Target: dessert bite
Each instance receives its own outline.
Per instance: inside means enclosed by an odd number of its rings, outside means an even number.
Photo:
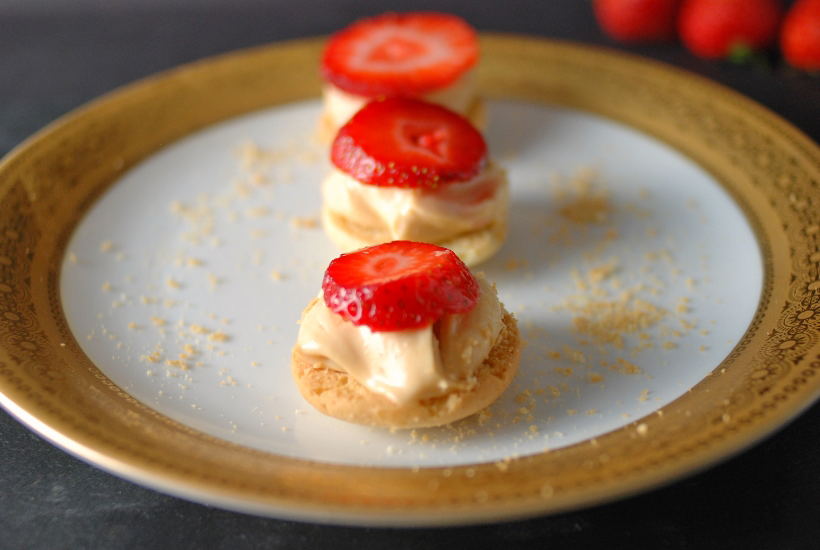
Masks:
[[[430,244],[396,240],[343,255],[332,261],[327,269],[319,296],[309,304],[301,319],[298,339],[292,354],[291,372],[303,397],[322,413],[358,424],[396,428],[436,427],[470,416],[493,402],[508,386],[517,370],[522,346],[516,322],[499,301],[494,287],[480,275],[476,278],[452,251]]]
[[[324,106],[319,136],[329,141],[340,127],[371,99],[379,97],[396,96],[421,98],[447,107],[468,117],[478,126],[483,126],[483,106],[475,91],[471,72],[479,58],[479,45],[476,31],[462,19],[453,15],[431,12],[413,12],[409,13],[389,13],[358,21],[332,35],[325,48],[320,68],[323,81],[323,100]]]
[[[505,171],[488,158],[487,144],[481,134],[466,118],[441,106],[414,99],[393,97],[371,101],[340,129],[331,147],[331,159],[334,169],[323,181],[323,226],[330,239],[344,252],[395,239],[427,242],[451,249],[468,265],[475,265],[491,257],[502,245],[507,233],[507,214],[509,207],[509,186]]]

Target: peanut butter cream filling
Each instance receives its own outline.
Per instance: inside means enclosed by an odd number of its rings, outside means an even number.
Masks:
[[[477,277],[481,291],[476,306],[465,314],[446,315],[427,328],[401,331],[374,332],[365,326],[357,326],[329,310],[320,295],[308,308],[303,316],[295,351],[317,366],[345,372],[370,390],[383,394],[399,405],[443,394],[458,388],[469,388],[475,382],[474,374],[495,346],[503,327],[502,310],[495,288],[480,275]]]
[[[324,113],[333,129],[337,130],[343,125],[372,98],[353,94],[344,91],[330,83],[326,83],[323,87],[323,95]],[[444,106],[467,117],[476,102],[472,72],[469,71],[448,87],[431,92],[420,97],[423,100]]]
[[[410,240],[434,243],[440,243],[499,224],[505,224],[509,205],[509,186],[505,171],[493,162],[479,175],[467,182],[445,184],[433,189],[385,187],[363,184],[335,168],[325,179],[322,186],[324,207],[339,224],[361,238],[384,241],[397,240]]]

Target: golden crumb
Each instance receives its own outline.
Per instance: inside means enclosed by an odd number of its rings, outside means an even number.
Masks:
[[[112,251],[114,248],[114,243],[110,240],[105,240],[107,241],[103,241],[100,245],[100,252],[106,253]]]
[[[691,322],[684,319],[680,319],[680,323],[683,329],[687,330],[687,331],[692,329],[695,328],[696,324],[695,322]]]
[[[513,258],[506,262],[505,266],[508,270],[513,271],[518,269],[525,268],[529,266],[529,261],[525,258],[517,259]]]
[[[602,196],[581,196],[560,208],[559,213],[562,217],[576,224],[605,224],[607,221],[612,208],[607,198]]]
[[[257,207],[249,208],[245,211],[245,215],[250,218],[261,218],[270,215],[270,208],[263,206]]]
[[[296,228],[315,228],[319,226],[319,222],[317,217],[313,216],[305,217],[295,216],[291,218],[291,225]]]
[[[610,343],[622,350],[624,346],[623,335],[630,333],[641,332],[658,322],[666,315],[666,311],[645,300],[633,298],[628,293],[624,293],[618,301],[601,301],[588,299],[578,303],[566,303],[565,307],[577,314],[572,320],[574,331],[591,336],[598,343]]]
[[[190,368],[184,362],[183,360],[175,360],[167,359],[164,364],[168,366],[178,367],[179,368],[183,370],[187,370]]]
[[[208,340],[213,341],[227,341],[230,337],[221,331],[218,331],[213,333],[208,336]]]
[[[584,351],[573,349],[566,345],[562,348],[567,355],[574,363],[579,364],[586,364],[587,360],[583,352]],[[570,371],[570,375],[571,373],[571,369],[567,369]]]
[[[265,174],[261,172],[254,172],[249,175],[249,179],[252,184],[256,186],[260,186],[265,184],[269,182],[269,181]]]
[[[612,261],[606,264],[592,268],[588,273],[588,278],[591,283],[599,283],[610,277],[617,269],[616,262]]]
[[[619,372],[626,374],[639,374],[643,371],[636,365],[622,358],[617,358],[616,362],[619,368]]]

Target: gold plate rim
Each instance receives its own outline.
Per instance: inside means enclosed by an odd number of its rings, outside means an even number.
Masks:
[[[820,177],[820,148],[791,124],[748,98],[715,83],[658,62],[602,48],[525,36],[482,34],[483,60],[477,74],[478,86],[488,97],[534,101],[574,108],[616,120],[665,142],[702,166],[725,187],[745,213],[756,234],[764,260],[764,285],[757,313],[733,352],[690,392],[655,413],[601,437],[547,453],[517,458],[502,469],[491,463],[445,468],[368,468],[317,463],[265,453],[214,438],[164,417],[118,388],[82,353],[61,312],[59,289],[60,266],[68,238],[84,212],[124,171],[177,139],[233,116],[318,95],[320,84],[315,67],[325,38],[319,37],[263,46],[196,62],[142,80],[104,96],[54,122],[16,148],[0,162],[0,390],[0,405],[31,429],[72,454],[114,474],[167,493],[234,510],[291,519],[361,525],[455,525],[552,513],[611,500],[668,482],[731,456],[776,430],[812,404],[820,393],[820,228],[817,200]]]

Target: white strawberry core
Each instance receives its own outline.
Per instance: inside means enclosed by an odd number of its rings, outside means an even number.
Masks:
[[[391,73],[410,71],[450,61],[454,55],[445,35],[433,35],[420,33],[412,29],[397,27],[390,27],[373,30],[368,41],[361,41],[355,44],[351,55],[348,60],[348,66],[354,71],[361,70]]]
[[[408,40],[403,37],[396,36],[379,45],[375,46],[370,53],[368,59],[372,62],[384,61],[393,64],[398,61],[423,55],[426,51],[426,45],[415,40]]]
[[[371,258],[369,262],[365,265],[366,270],[365,274],[367,282],[370,284],[379,283],[393,280],[406,275],[411,274],[419,268],[420,264],[416,259],[411,256],[396,252],[381,252],[375,257]]]
[[[403,150],[424,154],[430,156],[438,162],[444,162],[449,156],[450,133],[446,127],[440,125],[420,123],[406,119],[401,119],[396,121],[394,133],[395,141]]]

